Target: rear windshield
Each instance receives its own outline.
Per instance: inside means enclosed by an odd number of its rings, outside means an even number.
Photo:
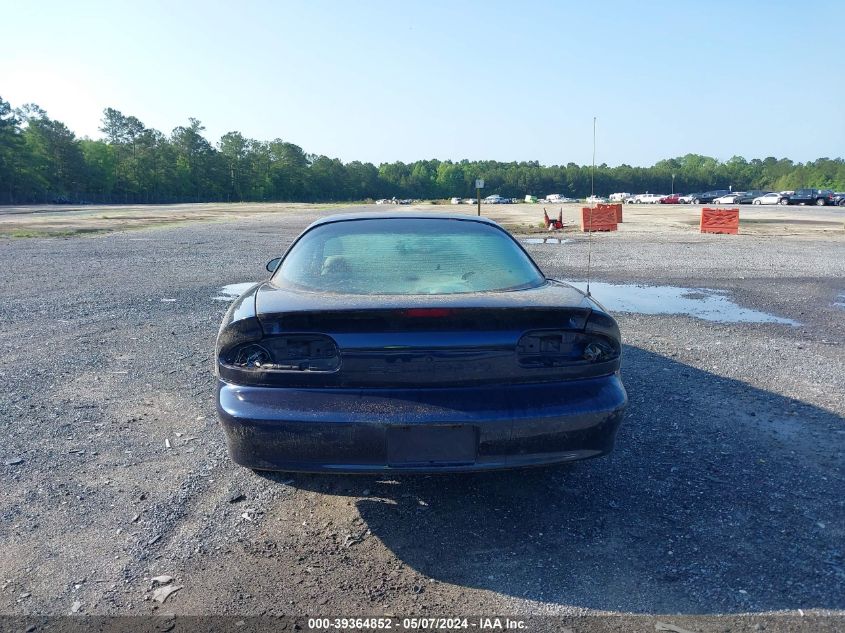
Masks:
[[[356,294],[388,294],[393,295],[446,294],[516,290],[542,285],[545,279],[534,263],[510,236],[500,229],[480,222],[446,219],[401,218],[349,220],[321,225],[307,232],[292,248],[273,277],[272,283],[280,287],[291,286],[316,291]]]

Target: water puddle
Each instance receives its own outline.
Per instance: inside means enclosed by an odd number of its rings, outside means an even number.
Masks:
[[[597,282],[591,282],[590,289],[592,296],[610,311],[646,314],[682,314],[713,322],[738,323],[771,323],[798,326],[796,321],[741,306],[730,299],[726,291],[707,289],[697,289],[669,286],[652,286],[616,284]],[[584,282],[572,283],[583,291],[586,286]]]
[[[545,243],[550,244],[562,244],[574,241],[570,239],[560,238],[527,238],[522,241],[528,244],[541,244]]]
[[[232,301],[238,297],[249,288],[255,284],[255,282],[247,282],[243,283],[236,283],[227,285],[221,288],[218,295],[212,298],[214,301]]]

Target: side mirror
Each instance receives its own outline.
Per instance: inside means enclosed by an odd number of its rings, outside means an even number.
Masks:
[[[271,273],[275,273],[282,261],[282,257],[276,257],[267,262],[266,266],[266,270]]]

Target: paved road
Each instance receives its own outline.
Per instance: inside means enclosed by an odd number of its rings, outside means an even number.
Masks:
[[[738,305],[793,320],[801,325],[710,322],[685,315],[619,314],[626,344],[623,374],[632,404],[612,457],[555,469],[467,476],[402,478],[259,475],[230,464],[214,414],[211,356],[216,330],[227,303],[213,300],[223,285],[262,278],[264,262],[281,251],[318,212],[153,229],[90,237],[0,241],[3,288],[0,298],[0,428],[3,434],[0,469],[0,613],[69,613],[76,601],[79,613],[138,614],[154,612],[248,614],[297,612],[315,614],[484,612],[542,614],[686,612],[696,614],[845,609],[845,352],[845,262],[842,239],[633,234],[597,235],[593,241],[594,280],[721,290]],[[527,245],[549,275],[584,280],[587,240],[576,234],[568,243]],[[165,573],[183,587],[162,606],[151,600],[150,578]]]

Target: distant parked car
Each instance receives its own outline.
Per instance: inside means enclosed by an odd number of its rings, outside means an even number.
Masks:
[[[660,199],[660,204],[679,204],[681,198],[680,194],[671,194]]]
[[[845,192],[836,192],[834,195],[834,203],[838,206],[845,206]]]
[[[684,204],[691,204],[696,196],[701,194],[695,193],[690,194],[684,195],[679,196],[679,203]]]
[[[715,199],[720,197],[732,193],[728,190],[715,190],[706,192],[697,194],[693,200],[693,204],[707,204],[712,203]]]
[[[589,204],[596,204],[608,202],[606,198],[599,196],[592,195],[586,198],[585,202]]]
[[[660,202],[660,200],[666,195],[660,194],[656,194],[646,193],[644,194],[639,194],[634,196],[631,202],[638,204],[655,204]]]
[[[461,199],[457,197],[452,197],[450,201],[450,203],[454,205],[461,204]]]
[[[502,204],[510,201],[497,194],[493,194],[484,198],[482,201],[485,204]]]
[[[780,204],[783,197],[782,197],[780,193],[774,192],[770,192],[754,198],[752,202],[753,205],[773,205]]]
[[[751,190],[741,194],[736,198],[735,203],[740,204],[751,204],[755,198],[771,193],[769,191],[761,190]]]
[[[745,192],[732,192],[725,195],[716,198],[712,200],[711,204],[734,204],[739,196]]]
[[[834,204],[834,191],[827,189],[798,189],[791,195],[784,197],[785,204],[798,205],[806,205],[811,204],[819,206],[830,205]]]
[[[477,200],[475,199],[468,199],[470,198],[463,200],[464,204],[468,204],[475,205],[477,204]]]

